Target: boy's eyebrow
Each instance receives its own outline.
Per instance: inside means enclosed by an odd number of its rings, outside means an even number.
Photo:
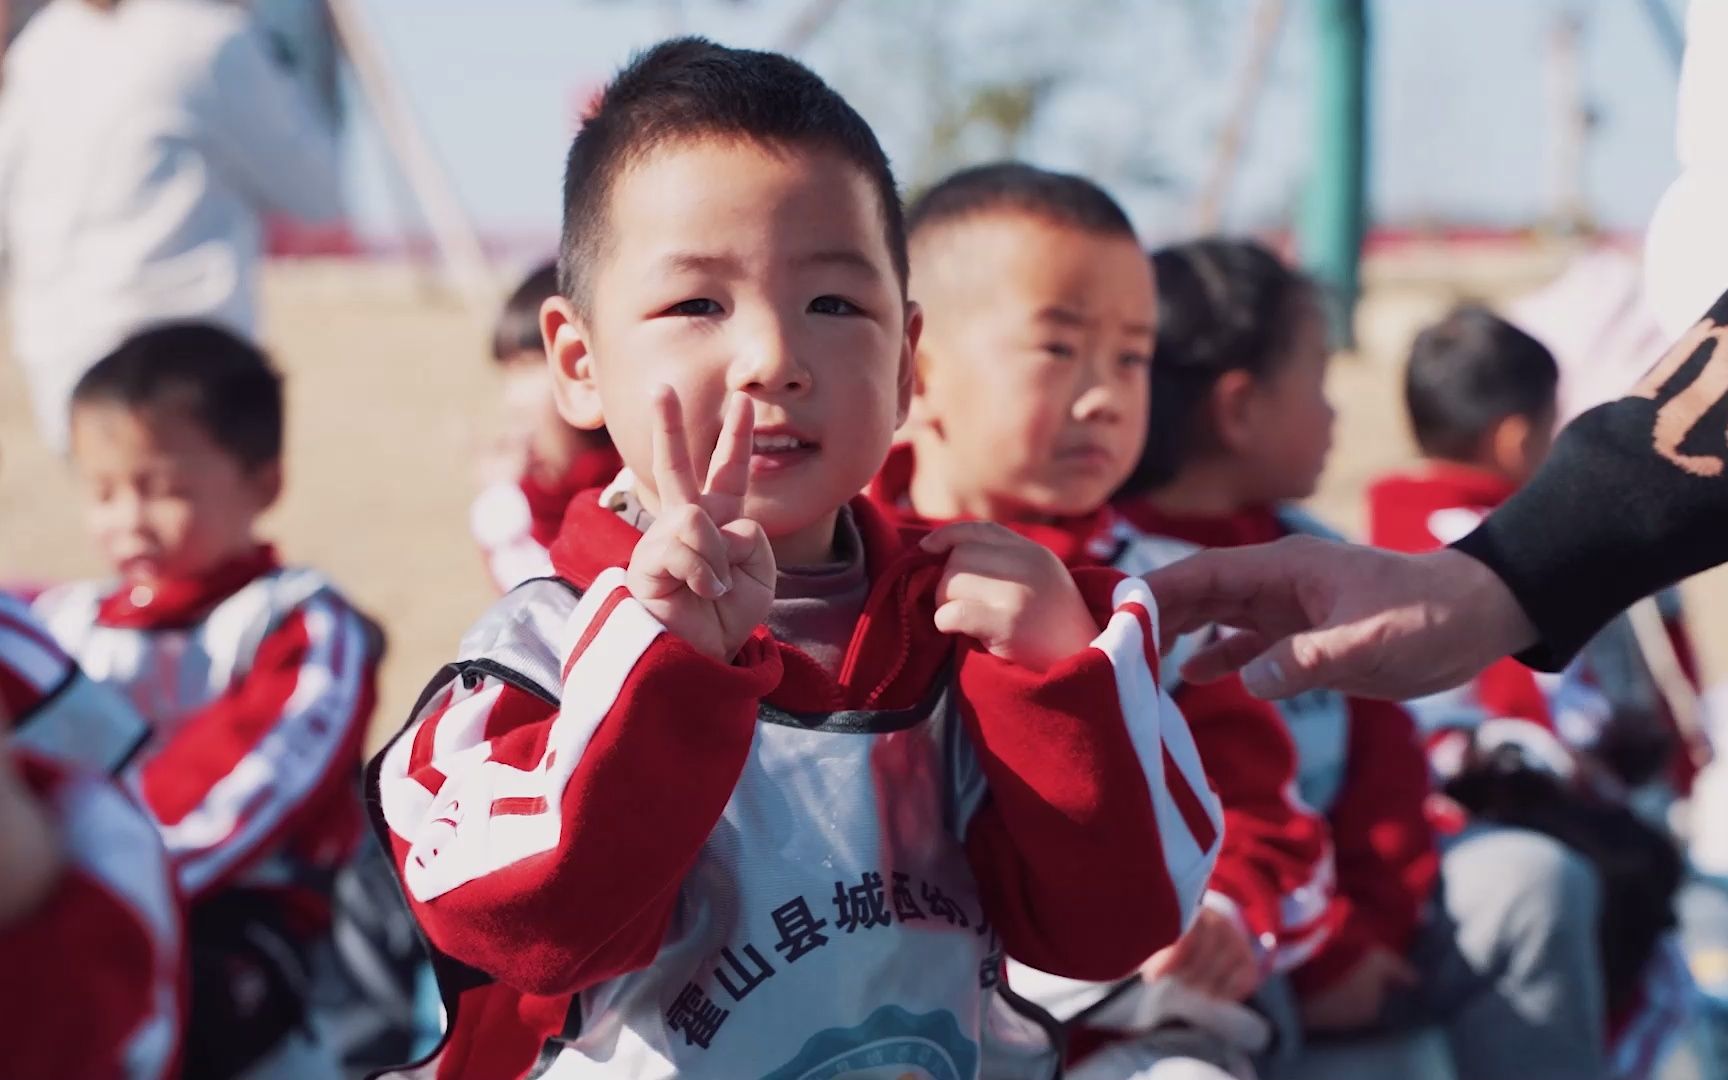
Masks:
[[[1059,306],[1050,306],[1039,311],[1036,317],[1038,321],[1045,321],[1069,328],[1083,328],[1095,321],[1072,309]],[[1149,338],[1154,336],[1155,330],[1151,322],[1137,322],[1122,323],[1122,330],[1128,334],[1145,336]]]
[[[802,256],[797,260],[799,264],[809,266],[830,265],[871,274],[877,273],[876,265],[861,252],[855,249],[834,249],[810,253]]]
[[[729,256],[696,252],[675,252],[660,258],[660,264],[665,272],[706,272],[719,274],[736,272],[739,267],[737,260]]]

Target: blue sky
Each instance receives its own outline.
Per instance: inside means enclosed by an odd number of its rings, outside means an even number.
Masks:
[[[948,13],[939,74],[956,85],[1037,69],[1059,73],[1055,89],[1019,151],[1032,161],[1091,173],[1125,201],[1147,239],[1168,238],[1191,228],[1193,202],[1245,37],[1252,0],[1096,0],[1055,4],[1024,0],[863,0],[850,0],[803,57],[844,92],[876,127],[904,180],[918,167],[930,118],[928,29],[936,9]],[[1593,214],[1611,228],[1638,229],[1671,176],[1674,69],[1637,0],[1375,0],[1370,4],[1374,42],[1371,185],[1375,217],[1390,223],[1446,222],[1520,226],[1540,219],[1552,202],[1546,41],[1559,11],[1586,14],[1583,79],[1602,120],[1589,150],[1586,185]],[[679,28],[738,45],[770,46],[805,0],[390,0],[365,0],[362,10],[465,205],[486,233],[549,246],[557,226],[559,172],[578,100],[632,53]],[[1314,67],[1310,0],[1288,0],[1283,34],[1226,219],[1232,227],[1261,227],[1284,222],[1297,200],[1310,155],[1309,94]],[[350,178],[357,224],[369,236],[399,233],[405,226],[370,122],[359,116],[350,127]],[[1156,187],[1137,179],[1153,159],[1171,182]],[[997,152],[985,139],[975,153]]]

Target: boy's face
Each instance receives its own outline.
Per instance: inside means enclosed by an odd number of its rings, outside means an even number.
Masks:
[[[84,490],[87,525],[103,556],[127,581],[143,584],[202,575],[255,548],[254,523],[280,492],[280,468],[275,463],[250,469],[218,445],[186,406],[165,402],[137,410],[116,404],[96,403],[75,405],[71,419],[71,443],[75,469]]]
[[[615,184],[608,209],[608,235],[593,279],[589,311],[582,317],[562,297],[549,301],[542,315],[562,414],[581,429],[607,425],[648,509],[658,509],[652,466],[653,390],[664,383],[679,397],[697,475],[705,474],[729,394],[743,391],[754,401],[755,437],[744,516],[761,523],[783,564],[823,560],[831,545],[834,515],[878,470],[909,399],[911,360],[920,318],[905,302],[893,266],[875,193],[864,174],[837,155],[795,147],[768,147],[746,141],[718,138],[671,143],[628,168]]]
[[[1149,261],[1132,238],[1094,233],[1006,209],[936,226],[914,244],[913,292],[928,315],[920,353],[917,422],[920,473],[933,468],[961,514],[1003,521],[1087,514],[1102,505],[1129,476],[1146,437],[1149,373],[1155,333],[1156,295]]]

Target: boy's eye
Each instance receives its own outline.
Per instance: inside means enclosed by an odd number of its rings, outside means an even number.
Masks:
[[[678,303],[667,309],[666,314],[684,316],[710,316],[722,313],[722,308],[717,302],[706,298],[695,298]]]
[[[837,296],[829,295],[816,297],[810,302],[809,311],[816,314],[840,316],[858,315],[863,313],[861,308],[849,301]]]
[[[1071,345],[1060,342],[1047,342],[1042,347],[1043,351],[1050,356],[1060,359],[1072,359],[1076,354],[1076,349]]]
[[[1149,367],[1152,361],[1150,356],[1136,353],[1125,353],[1119,358],[1123,368]]]

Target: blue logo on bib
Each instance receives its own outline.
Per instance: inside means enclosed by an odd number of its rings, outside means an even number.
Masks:
[[[865,1022],[851,1029],[831,1028],[812,1036],[790,1063],[768,1075],[764,1080],[970,1080],[977,1075],[978,1047],[962,1033],[953,1015],[945,1010],[916,1016],[897,1006],[885,1006],[875,1011]]]

